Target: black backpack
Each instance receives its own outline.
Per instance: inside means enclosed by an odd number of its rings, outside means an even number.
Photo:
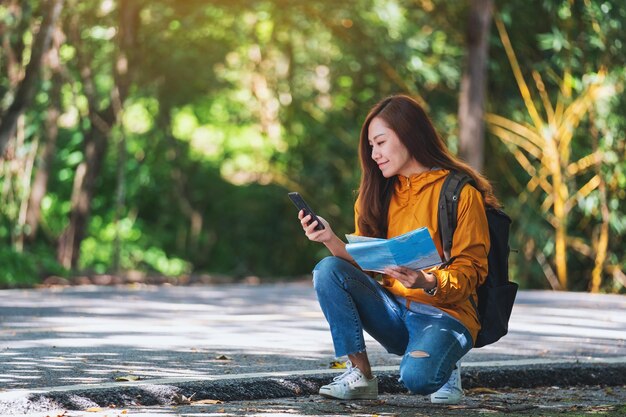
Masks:
[[[487,206],[486,211],[491,244],[488,256],[488,274],[484,283],[477,288],[478,306],[470,296],[470,301],[476,309],[481,326],[474,347],[481,347],[495,342],[508,333],[508,323],[516,296],[518,285],[508,280],[508,261],[510,249],[508,243],[511,220],[503,211]],[[457,171],[451,171],[444,181],[439,198],[438,219],[441,239],[447,266],[454,261],[450,257],[457,220],[458,201],[462,188],[468,183],[474,185],[472,178],[465,174]]]

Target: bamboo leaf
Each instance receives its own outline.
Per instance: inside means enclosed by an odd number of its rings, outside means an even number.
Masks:
[[[552,194],[548,194],[546,197],[546,198],[542,204],[541,209],[542,211],[546,212],[550,211],[551,208],[554,202],[554,199]],[[556,229],[556,222],[552,224]]]
[[[545,255],[540,251],[535,251],[535,257],[541,266],[546,277],[553,290],[560,290],[561,286],[557,276],[545,257]]]
[[[565,109],[562,120],[556,132],[556,137],[559,138],[559,145],[560,151],[566,148],[569,148],[574,131],[581,121],[586,115],[593,102],[591,98],[586,94],[577,99]]]
[[[527,185],[528,190],[532,192],[539,186],[542,190],[548,194],[551,194],[553,189],[552,184],[548,181],[547,174],[545,167],[541,167],[539,171],[533,176]]]
[[[561,124],[562,122],[563,114],[565,110],[566,106],[564,100],[564,98],[559,94],[557,98],[554,114],[554,125],[556,126]]]
[[[543,126],[543,122],[533,102],[530,91],[523,77],[520,67],[513,49],[504,24],[499,16],[496,14],[495,21],[498,32],[511,66],[519,88],[529,114],[535,126],[538,130],[542,130]]]
[[[519,150],[516,146],[504,140],[505,145],[513,155],[521,166],[527,173],[530,177],[534,177],[536,170],[532,164],[528,159],[524,153]]]
[[[562,94],[565,99],[567,99],[571,98],[572,94],[572,87],[574,83],[574,79],[569,68],[564,71],[563,81],[560,85],[560,89]]]
[[[557,229],[559,222],[559,221],[555,215],[551,212],[546,212],[545,214],[545,218],[555,230]]]
[[[601,164],[603,160],[604,153],[600,150],[598,150],[568,165],[567,170],[567,174],[570,176],[574,176],[579,174],[583,172],[589,168]]]
[[[591,246],[586,243],[583,239],[576,237],[570,237],[568,241],[568,245],[578,252],[585,256],[592,258],[594,256],[594,252]]]
[[[516,177],[512,172],[506,158],[496,158],[495,162],[498,166],[506,179],[506,183],[508,183],[514,194],[519,195],[525,192],[525,187]]]
[[[528,182],[533,184],[529,187],[527,183],[527,189],[532,192],[534,189],[534,183],[536,182],[546,193],[551,194],[552,187],[547,180],[545,175],[538,175],[536,169],[528,159],[525,154],[513,145],[505,141],[505,144],[516,159],[520,165],[527,173],[532,179]]]
[[[490,131],[504,142],[526,151],[535,158],[539,160],[542,156],[541,150],[528,141],[524,138],[517,135],[500,127],[494,126],[490,126]]]
[[[567,200],[566,207],[569,208],[574,204],[575,200],[584,198],[600,185],[601,179],[599,175],[595,175],[573,195]]]
[[[601,69],[597,80],[593,84],[589,85],[585,91],[569,106],[564,110],[563,119],[560,125],[560,130],[563,134],[563,139],[560,145],[561,148],[569,147],[574,129],[579,125],[581,121],[587,114],[590,108],[600,99],[606,98],[615,94],[615,89],[613,85],[604,85],[604,73]]]
[[[535,84],[542,100],[543,105],[546,112],[547,118],[549,124],[553,124],[554,120],[554,111],[553,107],[551,103],[544,84],[540,75],[535,69],[532,72],[533,79],[534,77]]]
[[[540,149],[544,146],[545,140],[539,132],[534,128],[530,128],[521,124],[499,115],[491,113],[487,113],[485,116],[485,121],[489,124],[499,126],[512,132],[523,138],[524,138],[532,143]]]

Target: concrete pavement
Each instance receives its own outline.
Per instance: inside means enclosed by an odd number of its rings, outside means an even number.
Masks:
[[[110,401],[120,405],[135,403],[170,403],[179,392],[199,392],[207,398],[239,398],[262,380],[267,381],[247,398],[263,398],[312,393],[337,370],[328,369],[334,355],[328,327],[318,307],[310,282],[300,282],[257,286],[235,285],[193,287],[149,286],[101,287],[93,286],[0,291],[0,410],[19,412],[44,410],[53,403],[77,407]],[[626,296],[534,291],[519,293],[510,324],[510,333],[496,344],[470,352],[465,359],[464,386],[530,386],[557,381],[572,385],[590,383],[626,384]],[[381,375],[387,392],[402,392],[394,378],[400,358],[386,354],[375,341],[368,339],[368,348],[373,364]],[[140,379],[126,382],[119,379]]]

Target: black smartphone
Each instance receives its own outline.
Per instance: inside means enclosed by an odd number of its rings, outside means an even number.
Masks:
[[[304,215],[311,215],[310,223],[317,220],[318,222],[317,227],[316,225],[315,230],[324,230],[325,228],[321,221],[318,218],[299,193],[295,192],[289,192],[288,195],[291,200],[298,209],[299,210],[304,210]]]

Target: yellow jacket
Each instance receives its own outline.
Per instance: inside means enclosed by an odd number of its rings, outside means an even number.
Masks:
[[[465,186],[462,190],[458,206],[458,220],[450,256],[456,257],[453,263],[443,270],[434,269],[430,270],[437,278],[437,293],[433,296],[428,295],[421,289],[408,289],[399,282],[388,276],[384,276],[382,284],[391,292],[408,300],[434,306],[446,312],[464,324],[470,332],[475,342],[480,326],[474,307],[469,300],[470,296],[477,302],[476,288],[485,281],[488,268],[487,256],[490,246],[489,233],[483,199],[479,191],[471,186]],[[387,239],[424,226],[428,228],[439,254],[443,257],[443,251],[439,233],[437,209],[440,191],[448,171],[442,169],[424,172],[410,177],[398,176],[398,182],[389,206]],[[358,200],[355,206],[355,214],[356,234],[360,234],[358,227]]]

